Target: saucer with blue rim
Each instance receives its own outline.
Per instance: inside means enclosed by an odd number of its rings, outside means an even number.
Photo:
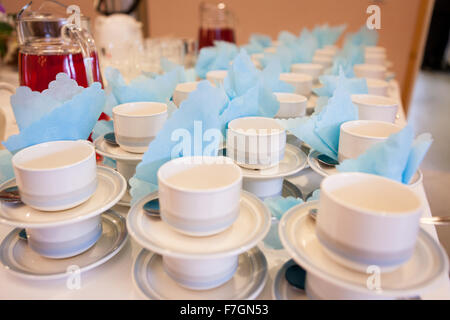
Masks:
[[[102,233],[100,237],[92,247],[80,254],[69,258],[61,259],[50,259],[43,257],[36,253],[28,246],[27,242],[19,235],[22,229],[16,228],[7,235],[0,245],[0,261],[7,271],[19,277],[34,280],[51,280],[64,278],[68,276],[68,267],[74,265],[79,267],[80,272],[85,272],[99,266],[107,261],[117,254],[122,248],[126,242],[127,238],[127,233],[125,220],[122,216],[111,210],[109,210],[101,215]]]
[[[368,289],[367,282],[369,274],[352,270],[343,266],[332,259],[320,243],[315,232],[315,220],[309,216],[309,209],[318,208],[318,200],[296,205],[284,214],[279,224],[279,233],[282,244],[296,263],[300,265],[310,274],[319,279],[324,283],[328,283],[335,288],[340,288],[345,295],[363,299],[368,297],[389,299],[396,298],[407,298],[417,296],[431,289],[438,284],[444,277],[448,277],[449,265],[445,251],[439,243],[421,227],[419,231],[416,247],[410,259],[404,264],[393,271],[379,274],[382,291],[376,293]]]
[[[239,257],[238,267],[232,278],[218,287],[207,290],[190,290],[181,286],[166,273],[163,266],[162,256],[144,249],[140,252],[135,261],[132,272],[133,280],[135,285],[139,290],[142,295],[149,299],[206,300],[251,300],[256,298],[260,294],[264,287],[268,277],[267,261],[262,251],[255,247],[240,254]]]
[[[307,300],[308,298],[304,289],[297,288],[289,283],[287,279],[287,271],[291,268],[297,266],[294,260],[291,259],[284,263],[278,271],[275,276],[272,286],[272,295],[273,299],[278,300]]]
[[[123,150],[120,146],[116,146],[112,145],[105,140],[104,136],[100,136],[94,141],[94,145],[97,153],[105,157],[112,158],[110,159],[116,160],[130,162],[138,164],[143,158],[143,153],[133,153]]]
[[[127,188],[127,184],[124,178],[116,170],[101,166],[97,166],[97,187],[93,195],[87,201],[75,207],[65,210],[49,212],[41,211],[30,207],[25,204],[11,204],[4,202],[0,202],[0,223],[16,227],[27,228],[46,228],[67,225],[86,220],[102,213],[114,206],[123,196]],[[0,185],[0,189],[2,190],[8,187],[16,185],[15,178],[13,178]]]

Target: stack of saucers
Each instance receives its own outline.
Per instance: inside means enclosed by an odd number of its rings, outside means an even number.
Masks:
[[[280,222],[279,228],[280,238],[284,246],[296,263],[306,270],[306,295],[312,299],[407,299],[416,298],[431,289],[447,276],[449,269],[447,256],[441,245],[424,230],[420,228],[420,219],[424,209],[421,199],[408,187],[400,183],[383,177],[361,173],[343,173],[327,177],[322,181],[320,200],[304,204],[294,207],[285,214]],[[279,298],[286,298],[279,290],[283,285],[283,281],[278,281],[274,293]]]
[[[130,235],[144,248],[137,257],[133,270],[133,278],[136,285],[145,297],[152,299],[252,299],[258,296],[263,288],[267,278],[267,263],[263,253],[255,245],[264,238],[270,228],[270,212],[258,198],[242,190],[242,174],[240,168],[227,157],[185,157],[168,161],[157,172],[159,192],[148,195],[131,207],[127,219],[127,225]],[[149,213],[146,208],[146,204],[159,197],[159,215],[153,210]]]
[[[94,142],[97,152],[101,155],[112,159],[116,161],[117,171],[123,175],[127,181],[134,175],[137,165],[141,160],[150,143],[155,137],[164,124],[168,116],[166,104],[155,102],[133,102],[119,105],[113,108],[114,133],[109,133],[96,139]],[[127,191],[119,203],[119,205],[130,206],[131,197]]]
[[[15,154],[12,159],[15,177],[0,186],[2,190],[17,186],[20,197],[15,203],[1,202],[0,207],[0,223],[18,227],[5,238],[0,246],[0,260],[7,270],[20,276],[35,279],[53,279],[67,276],[67,266],[76,265],[80,267],[81,271],[90,269],[106,261],[118,252],[126,241],[127,235],[124,218],[109,209],[118,202],[126,191],[126,181],[120,174],[110,169],[96,166],[95,149],[89,141],[79,141],[54,141],[31,146]]]
[[[305,166],[307,161],[307,157],[305,153],[295,146],[286,143],[286,132],[284,128],[280,126],[275,119],[262,117],[246,117],[233,120],[228,124],[226,148],[226,155],[235,161],[234,162],[241,167],[243,178],[243,188],[261,198],[265,198],[283,194],[284,178],[295,174],[302,170]],[[297,197],[294,193],[289,195]]]

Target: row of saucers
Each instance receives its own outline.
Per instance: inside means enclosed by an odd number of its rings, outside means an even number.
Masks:
[[[174,159],[164,164],[157,172],[159,191],[145,197],[132,206],[127,216],[127,225],[130,235],[144,248],[136,258],[132,272],[134,283],[144,296],[151,299],[253,299],[257,297],[265,285],[268,273],[266,260],[263,253],[255,246],[266,236],[270,226],[270,213],[263,203],[255,196],[242,190],[242,171],[230,158],[220,156],[212,157],[185,157]],[[159,197],[159,216],[149,216],[146,210],[146,204],[151,202]]]
[[[12,159],[15,177],[1,185],[1,189],[18,187],[20,198],[19,203],[0,202],[0,223],[15,227],[0,244],[0,261],[7,270],[21,277],[32,279],[55,279],[67,276],[67,268],[72,265],[78,266],[81,271],[86,271],[105,262],[117,253],[123,246],[127,238],[125,221],[120,215],[109,209],[117,203],[126,191],[126,181],[120,174],[113,170],[103,167],[97,167],[96,162],[95,149],[89,141],[55,141],[38,144],[24,149],[15,154]]]
[[[111,158],[116,161],[117,171],[124,176],[127,181],[135,174],[137,164],[142,160],[143,155],[148,148],[149,143],[154,139],[159,131],[163,126],[168,116],[167,105],[163,103],[155,102],[132,102],[119,105],[113,108],[114,133],[108,133],[96,139],[94,143],[97,153],[105,157]],[[128,190],[118,204],[124,206],[130,206],[131,197]]]
[[[275,299],[416,299],[433,288],[448,276],[449,269],[448,260],[444,249],[433,237],[420,227],[420,219],[424,209],[423,201],[407,186],[383,177],[361,173],[342,173],[325,178],[322,182],[320,200],[299,205],[287,211],[279,223],[279,235],[283,245],[295,262],[306,271],[306,283],[302,284],[305,291],[294,289],[287,283],[292,283],[292,275],[285,273],[295,264],[291,260],[282,267],[275,278],[273,292]]]

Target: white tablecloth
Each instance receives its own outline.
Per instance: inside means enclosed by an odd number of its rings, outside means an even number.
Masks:
[[[65,279],[50,281],[25,280],[11,274],[5,268],[0,268],[0,299],[142,299],[143,297],[133,283],[131,274],[134,261],[137,255],[142,249],[131,237],[120,252],[110,260],[99,267],[81,274],[81,284],[80,289],[68,289]],[[290,258],[285,250],[273,250],[263,249],[268,262],[269,272],[269,278],[264,289],[260,295],[259,299],[271,299],[271,291],[272,281],[276,273],[283,263]],[[318,187],[323,178],[308,168],[289,178],[289,180],[299,186],[305,195]],[[422,296],[423,299],[450,299],[450,283],[447,275],[442,280],[439,286]],[[4,238],[13,228],[0,224],[0,239]],[[422,197],[428,204],[423,216],[432,216],[422,184],[420,191]],[[392,82],[391,95],[399,97],[398,83]],[[434,227],[430,225],[423,225],[425,229],[437,239],[437,235]],[[125,217],[127,213],[127,208],[115,205],[114,209]],[[0,94],[0,107],[11,108],[4,104],[5,97]],[[402,109],[398,123],[405,123],[405,116]],[[10,133],[14,132],[14,126],[10,126]],[[2,74],[0,81],[5,81]]]

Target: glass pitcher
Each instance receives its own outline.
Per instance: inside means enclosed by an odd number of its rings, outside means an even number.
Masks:
[[[216,1],[205,1],[200,4],[200,21],[199,36],[198,49],[209,46],[213,46],[215,40],[220,40],[235,43],[235,34],[234,30],[235,18],[233,14],[224,2],[220,1]]]
[[[20,11],[17,17],[17,30],[19,46],[19,80],[21,85],[30,87],[34,91],[42,91],[48,88],[48,84],[55,79],[58,73],[65,72],[81,86],[86,87],[95,82],[102,82],[97,52],[94,41],[87,27],[86,18],[81,18],[81,24],[68,23],[67,7],[55,1],[45,1],[36,12],[31,10],[31,2]]]

